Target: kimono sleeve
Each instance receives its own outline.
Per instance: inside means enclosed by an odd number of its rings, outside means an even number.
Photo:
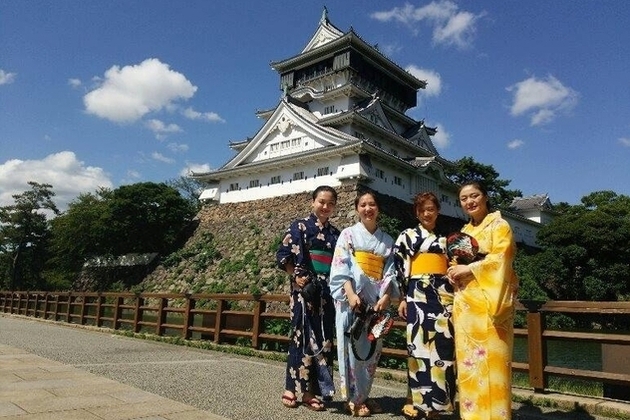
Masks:
[[[343,287],[346,281],[353,281],[354,277],[351,245],[352,240],[349,228],[342,231],[336,243],[331,267],[329,284],[332,298],[342,301],[347,299]],[[356,287],[353,283],[353,287],[356,292]]]
[[[293,222],[285,232],[282,241],[276,254],[276,262],[279,269],[286,271],[285,265],[290,262],[295,266],[299,260],[298,257],[301,253],[301,237],[303,234],[303,229],[299,227],[304,224],[297,220]]]
[[[503,220],[499,220],[492,224],[488,239],[491,245],[487,249],[487,254],[483,260],[475,262],[469,265],[487,300],[489,313],[493,319],[497,321],[512,313],[514,305],[515,291],[517,280],[513,268],[513,262],[516,249],[509,224]]]

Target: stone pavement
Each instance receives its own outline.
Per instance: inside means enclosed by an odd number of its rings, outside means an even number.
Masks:
[[[1,419],[42,420],[65,419],[71,420],[126,419],[179,420],[227,420],[225,418],[173,400],[156,395],[80,369],[28,353],[20,349],[0,344],[0,415]]]
[[[266,420],[315,418],[323,420],[347,418],[341,401],[334,400],[325,412],[314,413],[303,408],[285,409],[280,403],[283,381],[284,363],[125,337],[113,334],[107,330],[82,327],[13,315],[0,314],[0,419],[45,420],[142,419],[146,420],[183,419],[235,420],[240,419]],[[630,419],[630,404],[607,400],[548,394],[540,405],[514,403],[512,420],[591,420]],[[377,378],[371,394],[385,408],[385,413],[374,415],[374,419],[404,419],[399,414],[406,392],[405,383]],[[529,398],[541,399],[527,390],[514,390],[522,400]],[[600,414],[614,411],[616,416],[606,417]],[[579,411],[571,410],[578,402],[583,409]]]

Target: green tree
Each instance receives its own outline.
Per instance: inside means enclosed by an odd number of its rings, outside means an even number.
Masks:
[[[463,157],[455,162],[454,167],[445,167],[445,172],[449,179],[455,183],[460,185],[466,182],[474,181],[481,182],[487,189],[492,205],[500,209],[507,209],[515,197],[522,197],[522,192],[519,190],[511,190],[507,188],[511,181],[500,179],[497,171],[492,166],[476,162],[472,157]]]
[[[183,231],[194,215],[194,210],[188,201],[181,196],[177,190],[162,183],[145,182],[120,187],[112,192],[111,197],[108,201],[108,206],[110,213],[110,232],[117,241],[111,244],[110,254],[117,255],[138,252],[142,253],[151,252],[157,252],[164,255],[173,251],[181,237]]]
[[[69,203],[67,211],[51,221],[51,229],[52,233],[51,248],[52,257],[49,264],[54,267],[55,277],[62,280],[67,284],[72,284],[81,270],[86,260],[96,256],[111,253],[112,247],[111,242],[115,241],[109,230],[111,216],[108,204],[107,197],[111,195],[111,190],[101,189],[94,193],[80,194],[76,199]]]
[[[115,262],[115,257],[130,254],[158,253],[164,256],[176,249],[185,237],[187,229],[195,212],[190,203],[180,195],[177,190],[162,183],[148,182],[122,186],[114,190],[102,189],[93,194],[83,194],[69,204],[68,211],[54,220],[52,224],[52,247],[54,257],[50,260],[55,272],[51,277],[61,278],[68,282],[73,283],[81,272],[86,261],[98,257],[105,261]],[[108,284],[97,284],[100,290],[107,289]],[[111,276],[102,276],[111,280]]]
[[[543,248],[543,253],[534,256],[541,285],[549,294],[550,298],[558,300],[574,299],[579,300],[627,300],[630,296],[630,241],[630,197],[607,191],[598,191],[583,197],[580,205],[568,207],[550,223],[542,227],[536,238]]]
[[[55,194],[52,190],[52,185],[28,181],[31,189],[19,194],[13,195],[14,204],[0,207],[0,264],[3,287],[12,290],[35,289],[42,287],[42,275],[47,257],[48,245],[50,233],[46,211],[55,215],[60,213],[52,199]]]

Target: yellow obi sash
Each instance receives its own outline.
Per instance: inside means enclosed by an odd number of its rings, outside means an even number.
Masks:
[[[418,253],[411,258],[410,274],[413,276],[424,274],[446,274],[447,270],[447,259],[444,254],[430,253]]]
[[[381,280],[383,276],[383,272],[385,260],[384,256],[377,255],[371,252],[367,251],[355,251],[354,253],[357,263],[362,270],[367,276],[377,280]]]

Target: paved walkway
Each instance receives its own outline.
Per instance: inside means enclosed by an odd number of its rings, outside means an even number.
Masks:
[[[349,418],[343,411],[342,401],[334,401],[326,412],[313,413],[302,407],[293,410],[282,408],[279,398],[282,391],[283,363],[240,356],[112,335],[103,330],[89,329],[17,316],[0,315],[0,419],[45,420],[140,419],[149,420],[172,419],[191,419],[227,420],[246,419],[262,420],[316,418],[324,420]],[[404,401],[405,384],[395,381],[388,381],[378,378],[371,393],[385,409],[385,414],[373,415],[374,419],[403,419],[398,413]],[[514,404],[513,415],[514,420],[552,419],[557,420],[604,420],[609,418],[584,412],[566,412],[560,409]],[[580,399],[580,403],[598,409],[591,412],[602,412],[601,408],[618,410],[619,418],[630,418],[630,405],[611,401]],[[560,403],[563,397],[569,406],[577,402],[576,396],[545,396]],[[514,391],[526,397],[527,391]]]

